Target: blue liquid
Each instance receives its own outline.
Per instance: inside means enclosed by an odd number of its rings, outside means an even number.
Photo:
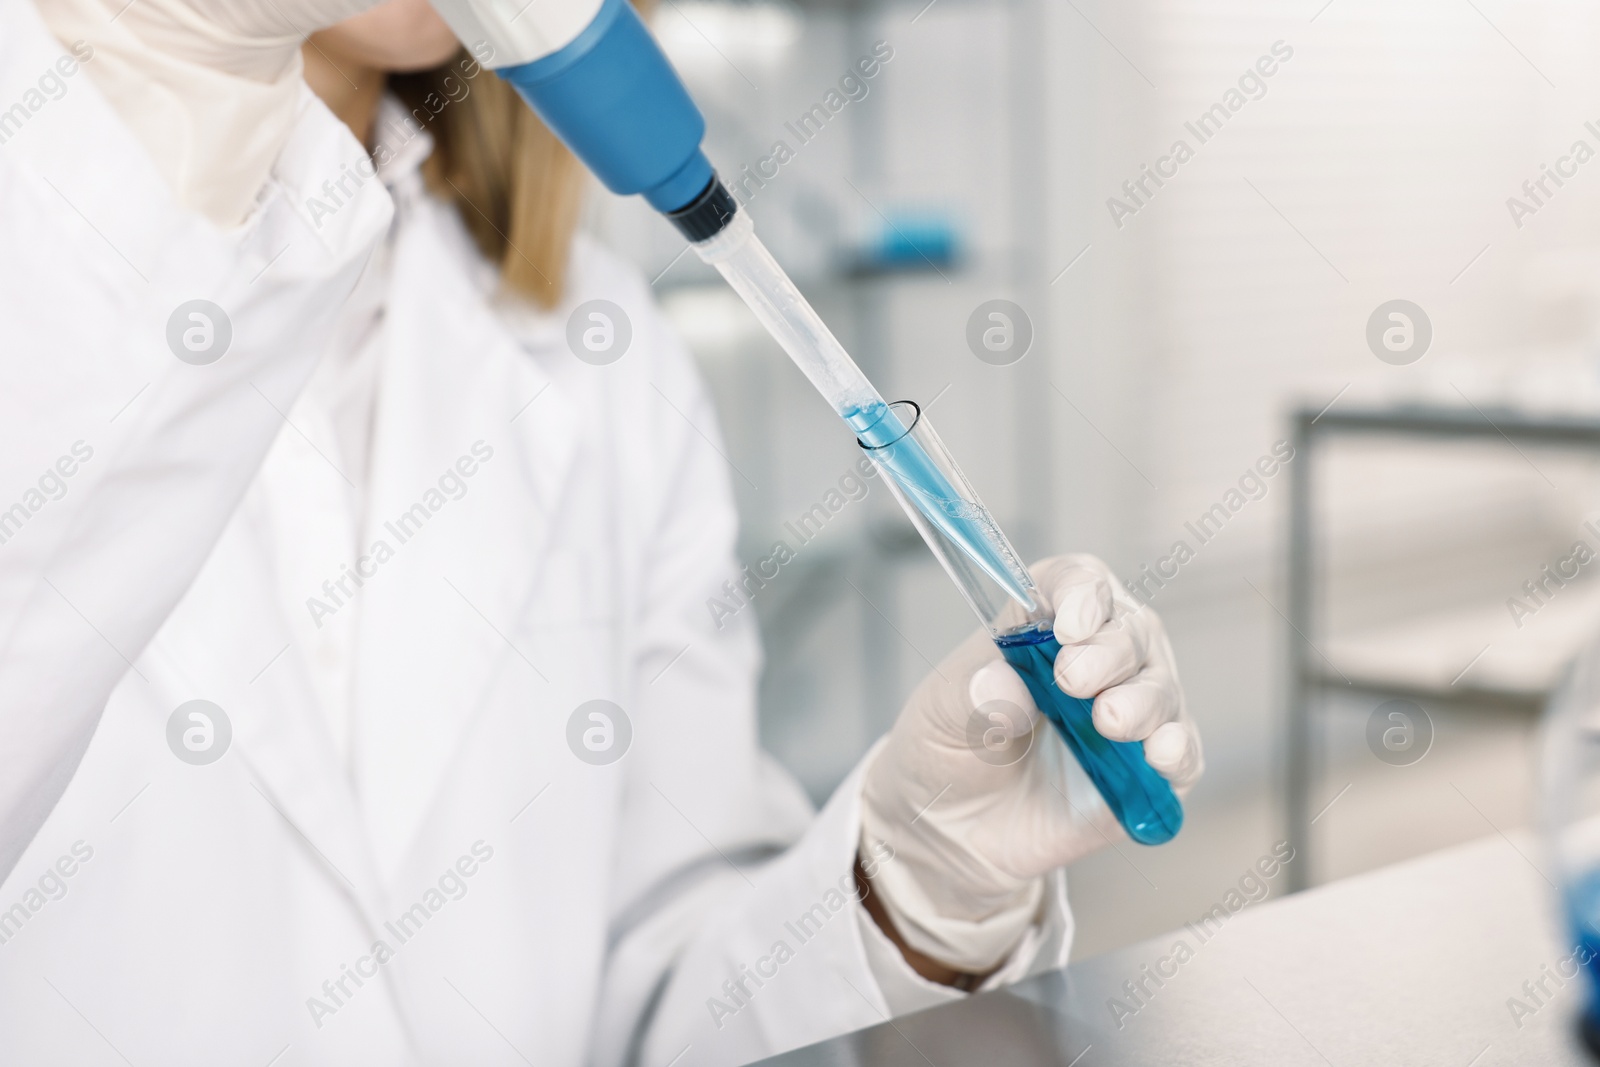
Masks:
[[[1007,544],[985,509],[968,500],[952,485],[920,443],[908,435],[908,429],[896,413],[883,403],[872,403],[863,407],[850,407],[840,412],[863,445],[873,449],[874,458],[890,471],[903,491],[928,521],[1021,604],[1033,608],[1031,592],[1016,579],[1022,565],[1000,547]]]
[[[1177,834],[1183,820],[1183,809],[1170,784],[1146,763],[1141,743],[1110,741],[1093,728],[1091,716],[1092,701],[1069,696],[1054,684],[1054,662],[1060,649],[1049,623],[1035,622],[1001,635],[995,640],[1007,662],[1022,676],[1038,708],[1048,717],[1132,840],[1148,845],[1163,844]]]
[[[1584,967],[1588,974],[1587,991],[1584,1010],[1590,1026],[1600,1030],[1600,869],[1584,875],[1566,889],[1565,896],[1570,927],[1575,933],[1574,946],[1583,950],[1588,959]]]

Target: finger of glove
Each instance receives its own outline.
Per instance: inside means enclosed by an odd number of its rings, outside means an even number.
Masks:
[[[1181,791],[1194,783],[1201,776],[1204,762],[1200,739],[1191,722],[1171,721],[1159,726],[1144,742],[1144,755],[1148,764]]]
[[[974,706],[970,689],[972,678],[990,662],[1001,662],[999,650],[986,632],[977,631],[948,654],[924,679],[908,700],[894,729],[913,728],[914,723],[921,722],[946,744],[953,747],[964,746]]]
[[[1038,582],[1054,612],[1054,633],[1057,641],[1064,645],[1083,641],[1095,634],[1112,616],[1114,579],[1104,563],[1092,556],[1065,556],[1045,561],[1036,570]]]
[[[1147,649],[1142,628],[1127,622],[1105,624],[1097,633],[1078,643],[1063,646],[1055,658],[1054,677],[1057,685],[1067,694],[1085,699],[1092,699],[1105,690],[1132,679],[1147,663]]]
[[[1156,672],[1146,672],[1130,682],[1107,689],[1095,699],[1092,712],[1093,723],[1097,732],[1114,741],[1142,741],[1152,736],[1159,728],[1180,718],[1181,702],[1177,688]]]
[[[993,725],[1001,727],[1009,738],[1021,737],[1031,731],[1040,714],[1031,694],[1021,676],[1004,660],[995,660],[979,668],[973,675],[968,686],[968,694],[973,708],[986,716]]]
[[[264,38],[289,33],[298,37],[331,26],[383,4],[386,0],[186,0],[187,4],[219,24],[247,38]]]

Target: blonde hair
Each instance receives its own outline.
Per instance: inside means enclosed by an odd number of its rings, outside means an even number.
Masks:
[[[584,174],[580,163],[521,100],[513,88],[462,50],[444,66],[416,73],[391,75],[390,87],[435,139],[435,149],[423,168],[424,179],[433,193],[454,205],[483,255],[498,268],[505,287],[546,309],[556,306],[563,296],[569,256],[581,209]]]

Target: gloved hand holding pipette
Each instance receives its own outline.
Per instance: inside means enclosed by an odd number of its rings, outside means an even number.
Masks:
[[[90,40],[96,55],[93,77],[168,182],[178,200],[225,229],[244,221],[265,185],[294,125],[304,91],[300,44],[307,34],[372,8],[375,0],[83,0],[42,0],[38,9],[59,40]],[[387,30],[415,34],[410,25],[391,25],[410,13],[390,6],[385,13],[370,16]],[[455,51],[448,34],[438,36],[443,58]]]
[[[1021,678],[1003,659],[987,631],[980,631],[950,654],[911,696],[865,775],[862,802],[864,855],[881,854],[880,842],[891,846],[896,862],[882,866],[872,877],[900,937],[914,950],[966,973],[983,974],[1001,962],[1036,916],[1046,873],[1123,836],[1120,826],[1040,713]],[[1200,736],[1187,714],[1170,645],[1158,615],[1130,598],[1101,560],[1080,555],[1050,558],[1031,569],[1039,589],[1055,612],[1055,634],[1063,649],[1056,659],[1056,683],[1069,695],[1094,699],[1093,726],[1112,740],[1142,742],[1145,760],[1182,794],[1204,770]]]

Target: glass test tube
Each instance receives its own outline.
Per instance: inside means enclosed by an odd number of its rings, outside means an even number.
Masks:
[[[1184,812],[1170,784],[1145,762],[1142,743],[1111,741],[1092,726],[1092,701],[1067,695],[1054,682],[1054,661],[1061,648],[1053,633],[1053,612],[1019,562],[1017,580],[1024,583],[1034,607],[1028,611],[945,534],[941,523],[931,522],[918,502],[920,490],[914,480],[903,478],[902,451],[916,455],[918,465],[933,463],[945,484],[958,493],[968,518],[983,528],[1002,557],[1016,562],[1016,554],[918,405],[905,400],[889,406],[906,432],[882,445],[860,442],[916,528],[991,635],[1007,662],[1021,675],[1035,703],[1054,726],[1131,838],[1146,845],[1168,842],[1180,829]]]

